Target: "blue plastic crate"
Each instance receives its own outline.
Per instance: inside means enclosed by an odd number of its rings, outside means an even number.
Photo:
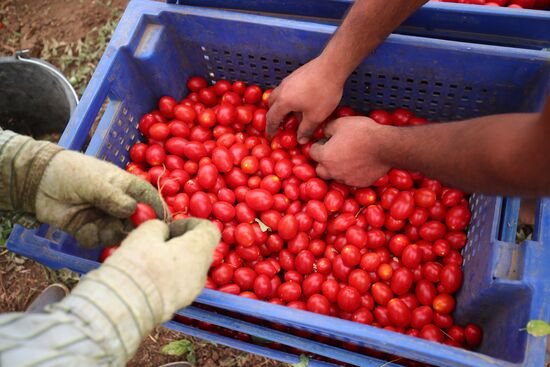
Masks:
[[[272,87],[294,69],[318,54],[335,29],[332,25],[139,0],[130,3],[95,73],[59,143],[70,149],[81,150],[124,167],[128,162],[128,149],[140,138],[137,126],[140,116],[154,107],[161,96],[167,94],[180,98],[186,93],[185,84],[189,76],[199,74],[212,79],[239,79]],[[483,343],[476,353],[445,346],[367,326],[278,306],[207,290],[199,297],[198,302],[330,336],[335,339],[350,341],[394,355],[442,366],[541,366],[544,357],[545,339],[528,336],[523,329],[530,319],[550,319],[550,266],[550,217],[547,200],[541,201],[534,241],[526,241],[519,245],[513,242],[513,229],[517,222],[518,201],[477,195],[472,200],[473,219],[465,254],[465,284],[460,294],[456,317],[459,322],[472,321],[483,325],[486,334]],[[393,35],[354,72],[347,84],[344,102],[359,109],[407,107],[432,120],[451,120],[496,113],[539,110],[550,87],[550,54],[541,51],[472,44],[399,35]],[[72,238],[47,226],[43,226],[34,232],[17,226],[7,242],[10,249],[56,268],[65,267],[84,274],[98,265],[99,250],[90,251],[78,248]],[[206,310],[199,315],[236,328],[247,327],[246,323]],[[265,334],[284,344],[283,336],[261,328],[253,331],[261,337]],[[106,108],[95,131],[90,131],[103,104]],[[313,350],[319,347],[312,341],[304,340],[302,349]],[[365,362],[357,365],[377,365]]]
[[[550,47],[550,11],[506,8],[449,3],[429,2],[409,18],[397,29],[395,33],[462,41],[540,49]],[[283,14],[287,16],[315,18],[317,22],[336,23],[343,17],[354,0],[198,0],[170,0],[167,2],[185,5],[205,6],[212,7],[264,13]]]

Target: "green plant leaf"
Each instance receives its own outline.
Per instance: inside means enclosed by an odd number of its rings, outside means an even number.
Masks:
[[[308,357],[304,355],[300,355],[300,362],[290,365],[293,367],[308,367],[309,363],[309,359]]]
[[[256,217],[255,222],[258,223],[262,232],[272,231],[272,229],[261,221],[261,220],[257,218]]]
[[[531,335],[537,337],[542,337],[548,335],[550,335],[550,325],[549,323],[542,320],[532,320],[528,322],[527,327],[527,332]]]
[[[188,359],[190,354],[194,354],[193,343],[185,338],[180,340],[174,341],[164,346],[161,350],[161,352],[167,355],[175,356],[180,357],[187,354]]]

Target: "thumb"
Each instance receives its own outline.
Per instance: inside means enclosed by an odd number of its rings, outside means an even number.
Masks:
[[[301,144],[306,144],[311,138],[313,134],[317,128],[320,124],[320,122],[313,121],[310,117],[309,114],[304,112],[302,115],[302,119],[299,126],[297,133],[298,142]]]
[[[214,225],[211,221],[195,218],[188,218],[190,219],[179,220],[170,224],[170,233],[172,238],[168,243],[180,246],[186,243],[194,248],[201,247],[210,252],[214,250],[220,241],[221,235],[216,225]]]
[[[317,162],[322,163],[325,152],[325,144],[323,144],[318,142],[313,144],[310,148],[309,154],[311,158]]]

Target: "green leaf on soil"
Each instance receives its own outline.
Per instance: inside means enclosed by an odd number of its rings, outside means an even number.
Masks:
[[[189,358],[189,354],[194,354],[194,350],[192,342],[186,339],[182,339],[180,340],[174,341],[162,347],[162,353],[169,355],[174,356],[180,357],[187,354]]]
[[[548,335],[550,335],[550,325],[549,323],[542,320],[532,320],[528,322],[527,327],[527,332],[531,335],[537,337],[542,337]]]
[[[304,355],[300,355],[300,362],[295,364],[292,364],[292,367],[308,367],[309,363],[309,359],[308,357]]]

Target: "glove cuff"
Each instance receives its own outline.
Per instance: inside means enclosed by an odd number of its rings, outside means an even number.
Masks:
[[[35,213],[35,205],[37,192],[41,179],[48,164],[55,155],[63,149],[52,143],[41,141],[35,141],[34,139],[16,134],[10,131],[2,131],[0,134],[0,170],[1,174],[0,181],[1,186],[0,191],[0,208],[10,210],[20,210],[31,213]]]
[[[55,308],[62,308],[79,317],[95,333],[100,336],[100,342],[122,365],[133,356],[143,338],[148,335],[161,320],[162,302],[159,292],[151,280],[134,264],[121,258],[116,261],[107,261],[102,267],[87,274],[75,289]]]

